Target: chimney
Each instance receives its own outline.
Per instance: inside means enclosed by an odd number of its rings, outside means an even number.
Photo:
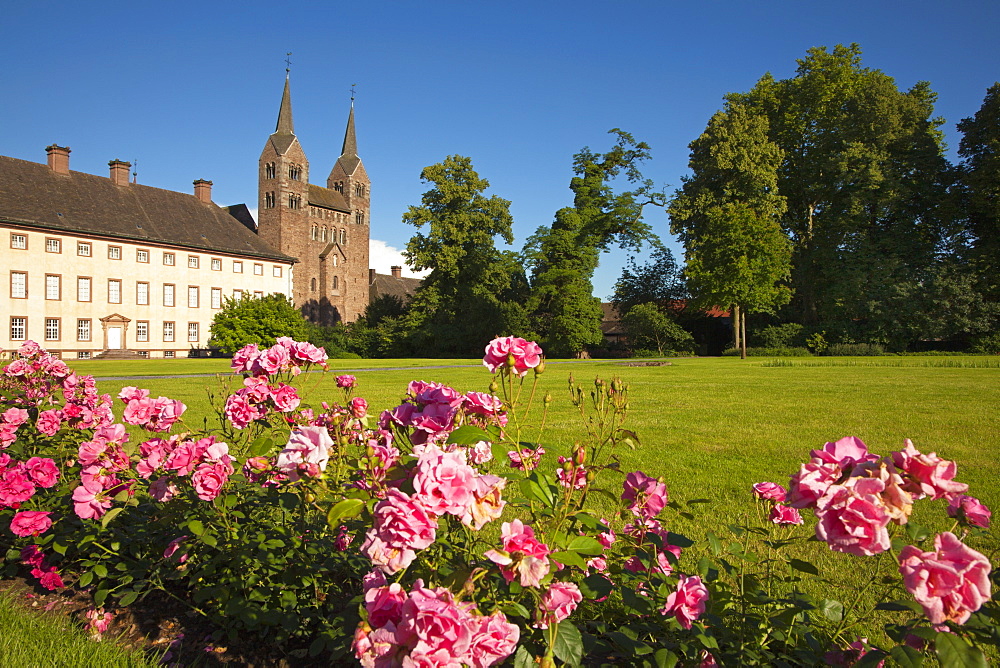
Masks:
[[[70,171],[69,168],[69,155],[72,150],[68,147],[62,147],[55,144],[46,147],[48,158],[48,166],[56,173],[68,175]]]
[[[369,268],[369,285],[373,284],[375,282],[376,270],[373,268]]]
[[[391,266],[391,275],[395,278],[400,278],[401,276],[401,266],[396,265],[398,266]]]
[[[202,179],[194,180],[194,193],[198,200],[207,204],[212,204],[211,193],[213,183],[214,182]]]
[[[124,186],[129,185],[129,172],[131,167],[131,163],[116,159],[109,162],[110,172],[110,178],[115,185]]]

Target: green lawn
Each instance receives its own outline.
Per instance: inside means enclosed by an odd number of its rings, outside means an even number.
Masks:
[[[105,668],[152,668],[161,664],[154,659],[120,647],[109,639],[96,643],[78,626],[72,623],[67,617],[44,614],[38,611],[28,611],[13,600],[10,593],[0,593],[0,666],[7,668],[36,668],[43,666],[58,668],[80,668],[94,666]]]

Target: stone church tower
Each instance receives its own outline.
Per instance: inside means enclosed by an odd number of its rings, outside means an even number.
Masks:
[[[342,153],[330,172],[326,188],[309,183],[309,162],[294,132],[289,81],[287,74],[276,129],[269,137],[259,159],[258,234],[274,249],[299,259],[293,270],[293,302],[308,319],[321,324],[354,321],[364,313],[368,303],[368,273],[370,224],[370,181],[357,151],[353,99],[344,139]]]

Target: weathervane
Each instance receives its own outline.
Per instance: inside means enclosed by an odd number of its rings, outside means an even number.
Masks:
[[[138,171],[137,173],[138,160],[134,159],[132,163],[133,169],[133,174],[132,172],[133,180],[133,184],[137,184],[137,177]]]
[[[357,84],[355,82],[350,89],[351,93],[351,98],[352,106],[355,99],[355,95],[356,91],[355,88]]]
[[[286,75],[290,73],[290,66],[291,62],[290,57],[292,54],[291,52],[287,52],[285,61],[286,63]]]

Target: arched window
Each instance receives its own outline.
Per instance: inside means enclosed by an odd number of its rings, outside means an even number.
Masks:
[[[355,220],[356,224],[364,224],[365,218],[365,214],[361,211],[357,211]]]
[[[275,163],[271,162],[265,164],[265,178],[270,179],[275,178],[276,172]]]
[[[265,192],[265,200],[264,204],[265,208],[273,208],[275,205],[275,196],[273,192]]]
[[[337,255],[333,255],[333,265],[334,267],[338,266],[339,262],[339,258]]]
[[[327,239],[327,227],[323,226],[320,233],[320,240],[325,242]]]
[[[311,229],[310,236],[311,240],[316,240],[318,237],[318,225],[314,224],[311,227]]]
[[[333,276],[332,281],[332,288],[336,291],[339,287],[339,277],[337,276]]]
[[[347,244],[347,233],[346,229],[341,229],[340,232],[340,244],[345,245]]]
[[[315,277],[311,279],[311,291],[315,293],[317,286],[317,280]]]

